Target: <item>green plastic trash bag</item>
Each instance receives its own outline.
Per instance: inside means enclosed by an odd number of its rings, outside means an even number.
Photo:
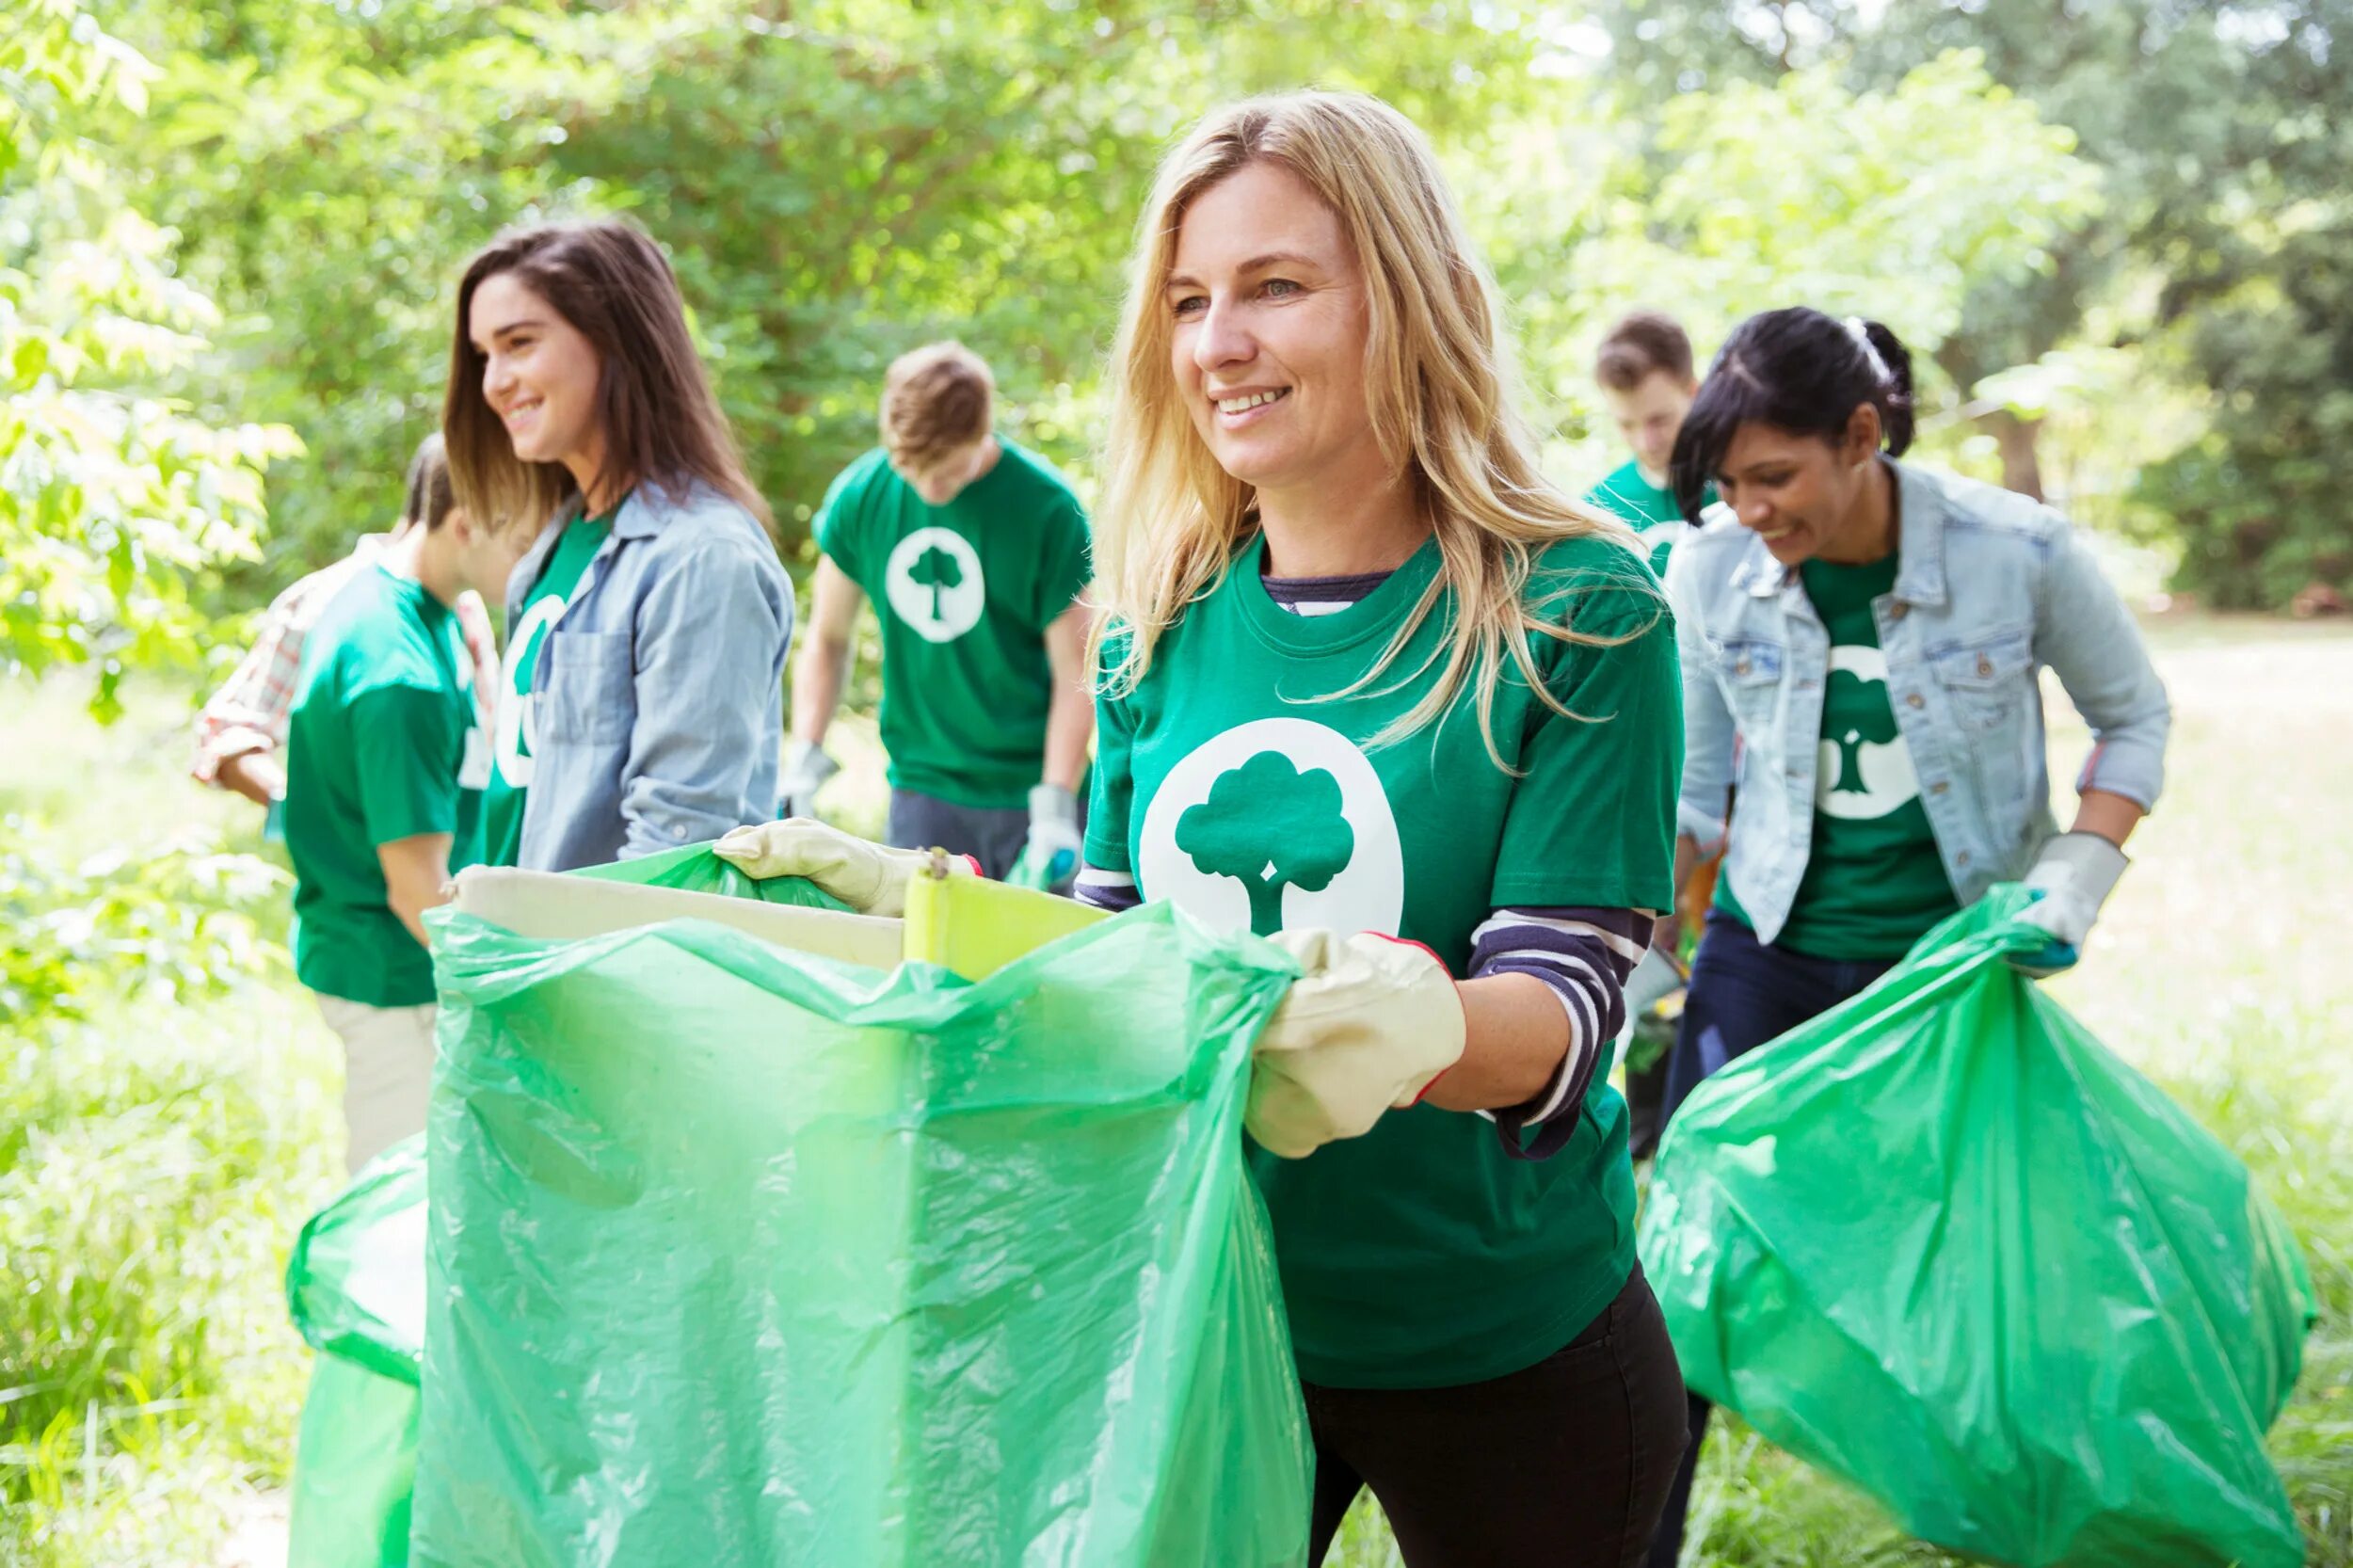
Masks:
[[[1694,1092],[1665,1134],[1641,1226],[1641,1253],[1692,1389],[1738,1412],[1773,1442],[1878,1496],[1916,1537],[2006,1564],[2291,1568],[2304,1560],[2297,1523],[2262,1441],[2296,1381],[2314,1301],[2294,1239],[2241,1162],[2005,960],[2046,938],[2009,921],[2026,895],[2009,886],[1943,923],[1871,989],[1730,1065]]]
[[[803,877],[755,878],[712,853],[714,840],[634,859],[579,869],[563,874],[574,877],[705,893],[839,911],[850,906]]]
[[[408,1565],[421,1396],[417,1385],[390,1379],[329,1353],[317,1358],[298,1429],[288,1543],[287,1568],[404,1568]]]
[[[318,1352],[299,1427],[293,1479],[288,1568],[402,1568],[408,1560],[410,1501],[416,1460],[424,1320],[425,1158],[422,1136],[392,1146],[364,1167],[345,1192],[307,1224],[296,1242],[287,1274],[288,1304],[296,1327]]]
[[[728,926],[692,919],[572,940],[532,940],[454,909],[430,917],[442,1000],[431,1143],[427,1353],[413,1554],[435,1568],[613,1562],[638,1568],[875,1568],[1045,1564],[1243,1568],[1305,1560],[1311,1461],[1264,1216],[1241,1158],[1249,1048],[1291,979],[1276,949],[1208,935],[1164,906],[1138,911],[1052,942],[972,984],[925,963],[883,969],[793,952]]]

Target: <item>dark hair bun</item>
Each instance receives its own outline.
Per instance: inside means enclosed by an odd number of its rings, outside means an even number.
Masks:
[[[1791,307],[1753,315],[1735,329],[1720,350],[1680,429],[1670,467],[1674,492],[1686,518],[1696,521],[1701,499],[1741,425],[1752,422],[1836,443],[1843,440],[1857,407],[1869,403],[1879,411],[1886,452],[1900,456],[1916,434],[1912,355],[1894,332],[1881,322],[1836,318],[1808,307]]]

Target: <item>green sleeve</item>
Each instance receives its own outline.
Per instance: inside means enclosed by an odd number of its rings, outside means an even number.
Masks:
[[[1114,697],[1099,690],[1099,672],[1114,664],[1118,653],[1107,637],[1098,668],[1096,743],[1084,850],[1085,864],[1099,870],[1131,874],[1129,821],[1133,804],[1133,784],[1129,755],[1133,732],[1133,715],[1129,698]]]
[[[863,459],[845,468],[832,482],[812,522],[812,536],[820,550],[844,573],[864,586],[863,563],[859,558],[856,523],[865,488],[863,478],[869,464]]]
[[[1064,495],[1049,514],[1048,540],[1039,579],[1040,598],[1033,609],[1036,627],[1041,631],[1065,613],[1092,581],[1089,531],[1085,516],[1075,496]]]
[[[365,840],[373,847],[422,834],[456,832],[465,712],[452,693],[417,685],[391,685],[361,693],[351,705],[350,717]]]
[[[1575,630],[1624,640],[1609,646],[1561,644],[1546,638],[1537,650],[1540,665],[1549,661],[1548,690],[1576,718],[1537,702],[1504,826],[1492,893],[1494,905],[1563,905],[1664,910],[1672,906],[1674,823],[1683,739],[1680,681],[1673,619],[1663,598],[1642,579],[1605,570],[1577,579],[1556,601]]]

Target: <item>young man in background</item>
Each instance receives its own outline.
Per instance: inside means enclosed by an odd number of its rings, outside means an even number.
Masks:
[[[435,984],[422,919],[455,871],[480,858],[479,804],[491,760],[455,608],[465,592],[498,593],[531,535],[526,528],[497,536],[455,507],[438,435],[420,451],[414,473],[424,474],[419,519],[345,580],[309,628],[286,725],[284,836],[296,874],[294,951],[296,972],[344,1047],[349,1169],[424,1127],[434,1052]]]
[[[1585,497],[1632,525],[1649,550],[1654,570],[1663,577],[1669,553],[1687,527],[1669,483],[1668,471],[1676,438],[1698,388],[1691,343],[1679,324],[1661,312],[1638,310],[1615,324],[1597,348],[1594,374],[1603,400],[1634,456],[1593,488]],[[1712,488],[1704,502],[1714,504]]]
[[[979,357],[952,341],[919,347],[888,367],[879,420],[882,443],[836,478],[813,524],[822,556],[812,587],[811,630],[795,667],[783,803],[785,816],[813,817],[815,793],[837,767],[821,748],[852,664],[852,636],[861,602],[872,600],[881,624],[881,738],[889,759],[888,843],[971,856],[988,876],[1004,877],[1019,861],[1029,881],[1058,886],[1074,874],[1081,840],[1079,803],[1095,716],[1084,661],[1089,614],[1079,600],[1090,579],[1086,519],[1069,485],[1045,459],[993,431],[993,377]]]

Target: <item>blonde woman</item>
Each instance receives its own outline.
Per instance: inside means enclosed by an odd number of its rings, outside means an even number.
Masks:
[[[1312,1560],[1369,1484],[1413,1565],[1619,1563],[1639,1560],[1683,1444],[1682,1384],[1658,1311],[1635,1262],[1625,1107],[1604,1074],[1650,912],[1669,906],[1681,721],[1672,621],[1629,535],[1545,482],[1510,400],[1497,301],[1425,139],[1401,115],[1365,96],[1308,93],[1248,102],[1212,114],[1164,165],[1144,224],[1117,347],[1097,562],[1109,618],[1098,702],[1099,760],[1080,895],[1107,907],[1166,897],[1204,920],[1282,941],[1307,973],[1260,1048],[1249,1154],[1270,1209],[1318,1458]],[[1359,1135],[1328,1112],[1340,1083],[1395,1105]]]
[[[1427,144],[1410,122],[1371,98],[1311,93],[1246,103],[1212,115],[1166,163],[1150,205],[1115,358],[1108,480],[1095,540],[1112,625],[1099,652],[1098,757],[1080,897],[1110,909],[1167,898],[1204,921],[1281,943],[1302,974],[1256,1045],[1248,1153],[1269,1207],[1317,1457],[1311,1561],[1369,1484],[1415,1568],[1639,1561],[1684,1444],[1684,1389],[1659,1311],[1635,1263],[1625,1107],[1603,1073],[1651,912],[1668,907],[1681,727],[1673,625],[1630,534],[1545,483],[1506,393],[1495,300]],[[808,874],[867,912],[897,914],[916,856],[793,820],[737,830],[718,849],[755,875]]]

